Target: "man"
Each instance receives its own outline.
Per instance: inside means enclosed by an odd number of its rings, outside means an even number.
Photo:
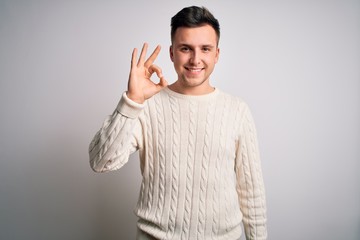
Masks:
[[[126,163],[130,154],[139,150],[141,172],[143,177],[138,201],[135,212],[138,217],[138,239],[239,239],[242,233],[241,221],[244,223],[246,239],[267,239],[265,195],[258,150],[255,127],[248,107],[241,99],[233,97],[210,85],[210,76],[219,57],[219,49],[218,45],[220,34],[219,23],[207,9],[193,6],[183,9],[171,19],[171,36],[170,57],[178,76],[176,81],[168,86],[160,68],[153,63],[160,51],[159,45],[146,60],[147,45],[145,43],[137,60],[137,48],[132,53],[131,67],[127,91],[123,95],[114,113],[106,119],[101,129],[95,136],[89,147],[90,161],[93,171],[104,172],[118,169]],[[159,83],[155,83],[149,79],[155,73],[159,79]]]

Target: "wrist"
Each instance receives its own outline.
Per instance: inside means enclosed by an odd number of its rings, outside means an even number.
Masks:
[[[126,96],[131,100],[137,103],[142,104],[146,101],[145,100],[144,97],[139,97],[133,94],[128,91],[127,90],[126,95]]]
[[[143,109],[145,105],[144,104],[140,104],[129,99],[126,93],[127,92],[124,92],[116,109],[117,109],[118,112],[123,115],[130,118],[136,118],[139,116]]]

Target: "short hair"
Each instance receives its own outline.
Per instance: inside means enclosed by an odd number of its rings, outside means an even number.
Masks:
[[[217,37],[217,44],[218,44],[220,37],[220,26],[218,21],[208,9],[204,7],[192,6],[184,8],[171,18],[171,40],[172,42],[175,35],[176,30],[180,27],[187,27],[191,28],[198,27],[208,24],[209,25],[215,30]]]

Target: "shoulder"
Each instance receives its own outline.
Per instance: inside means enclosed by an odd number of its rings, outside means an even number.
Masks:
[[[242,97],[233,95],[218,89],[219,93],[219,98],[224,99],[224,104],[229,105],[230,108],[234,111],[239,111],[243,112],[243,111],[248,109],[249,108],[247,103]]]

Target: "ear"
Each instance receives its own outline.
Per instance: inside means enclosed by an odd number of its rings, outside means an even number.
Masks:
[[[172,62],[174,62],[173,57],[174,59],[173,52],[173,48],[171,44],[169,48],[170,58]]]
[[[217,63],[219,58],[220,50],[218,47],[216,50],[215,61],[215,63]]]

